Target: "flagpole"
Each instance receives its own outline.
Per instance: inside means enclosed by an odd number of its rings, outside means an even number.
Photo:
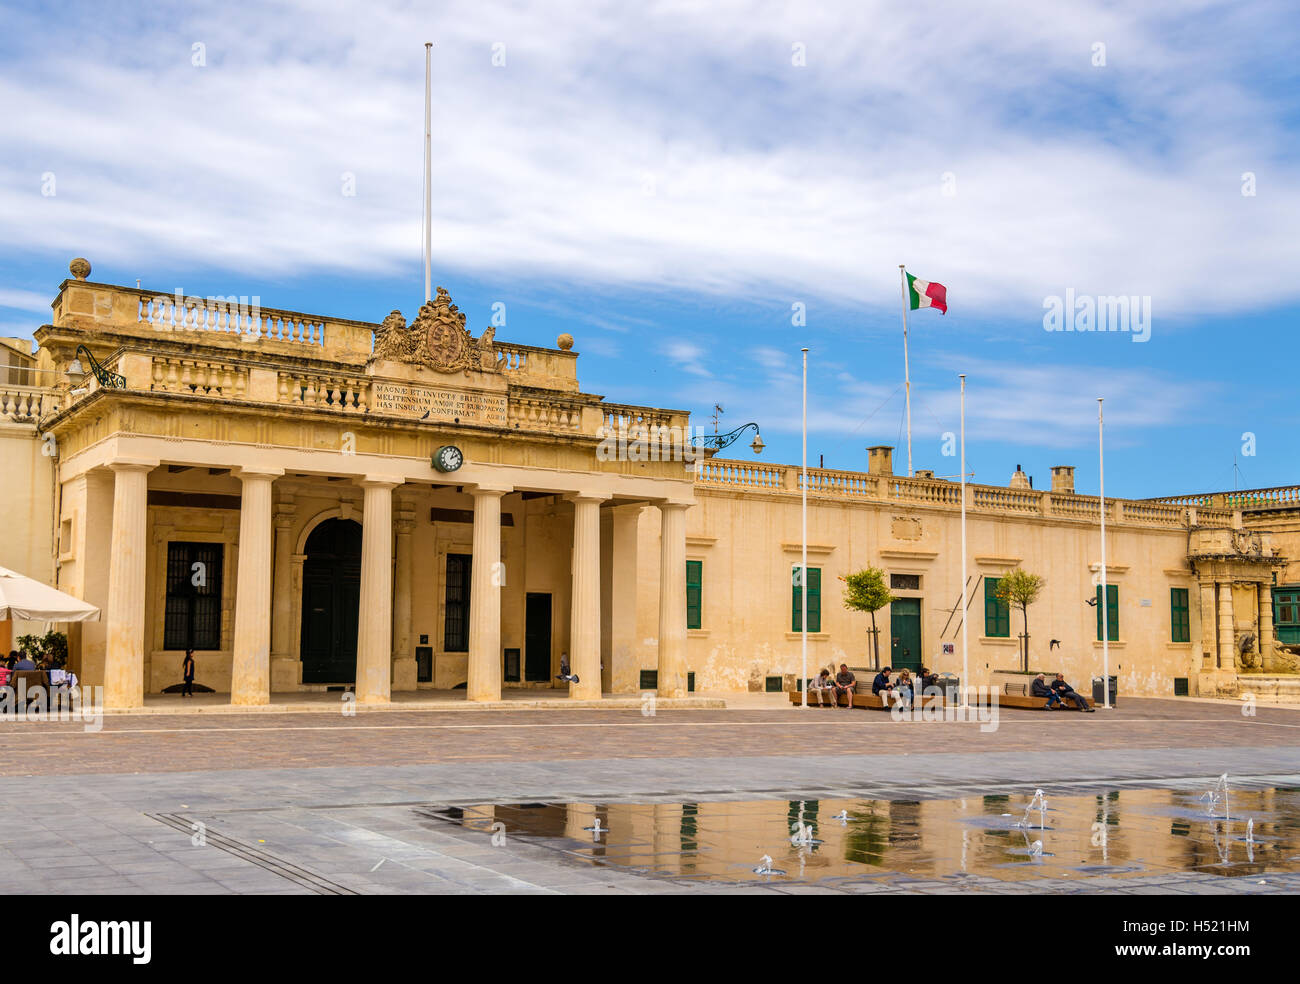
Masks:
[[[1099,454],[1099,489],[1101,545],[1101,616],[1103,648],[1103,685],[1104,705],[1105,709],[1110,709],[1109,692],[1109,633],[1105,519],[1106,507],[1104,492],[1103,402],[1103,398],[1098,398]]]
[[[907,438],[908,478],[913,476],[910,393],[910,371],[908,355],[907,313],[908,309],[907,285],[904,264],[899,264],[902,299],[902,313],[905,365],[905,391]]]
[[[966,374],[959,374],[961,383],[960,420],[961,447],[960,452],[961,490],[961,549],[962,567],[961,571],[962,585],[962,675],[959,693],[959,703],[965,705],[965,688],[969,686],[968,671],[968,634],[967,630],[968,614],[967,541],[966,510],[966,482],[965,441],[965,392]]]
[[[807,708],[808,671],[807,634],[808,619],[807,548],[808,541],[807,524],[807,496],[808,486],[807,463],[807,354],[809,350],[805,347],[801,349],[802,358],[803,391],[802,414],[802,526],[800,583],[801,587],[801,624],[802,677],[803,681],[802,707]],[[852,707],[852,693],[849,694],[850,708]]]
[[[425,126],[424,153],[424,245],[425,304],[431,301],[431,52],[433,42],[426,42]]]

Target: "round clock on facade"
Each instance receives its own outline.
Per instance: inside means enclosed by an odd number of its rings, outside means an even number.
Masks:
[[[464,456],[460,449],[454,446],[443,446],[438,449],[433,457],[432,464],[440,472],[453,472],[460,468],[464,460]]]

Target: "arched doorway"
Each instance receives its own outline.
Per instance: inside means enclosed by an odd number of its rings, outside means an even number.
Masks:
[[[304,683],[347,683],[355,681],[362,542],[362,526],[353,520],[330,519],[321,523],[312,531],[305,544],[303,568],[301,644],[302,678]]]

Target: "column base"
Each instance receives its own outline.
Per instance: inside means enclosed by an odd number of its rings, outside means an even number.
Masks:
[[[391,680],[391,691],[417,691],[418,668],[416,659],[412,657],[394,657],[392,661]]]
[[[289,657],[273,656],[271,660],[271,692],[295,692],[299,690],[301,683],[302,664],[300,660]]]

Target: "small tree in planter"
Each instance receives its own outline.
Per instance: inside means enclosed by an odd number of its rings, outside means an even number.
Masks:
[[[895,600],[888,587],[884,572],[878,568],[868,567],[856,572],[839,578],[845,585],[843,603],[845,608],[852,611],[868,612],[871,616],[872,626],[870,631],[873,642],[873,659],[875,668],[880,668],[879,645],[879,633],[876,623],[875,613]]]
[[[31,635],[20,636],[17,641],[19,649],[24,651],[35,660],[43,661],[50,668],[62,668],[66,665],[68,653],[67,637],[64,633],[51,631],[42,637]]]
[[[1022,653],[1022,669],[1027,673],[1029,669],[1029,636],[1027,624],[1027,609],[1038,597],[1046,583],[1043,577],[1018,568],[999,579],[995,594],[999,601],[1011,608],[1018,607],[1022,613],[1024,627]]]

